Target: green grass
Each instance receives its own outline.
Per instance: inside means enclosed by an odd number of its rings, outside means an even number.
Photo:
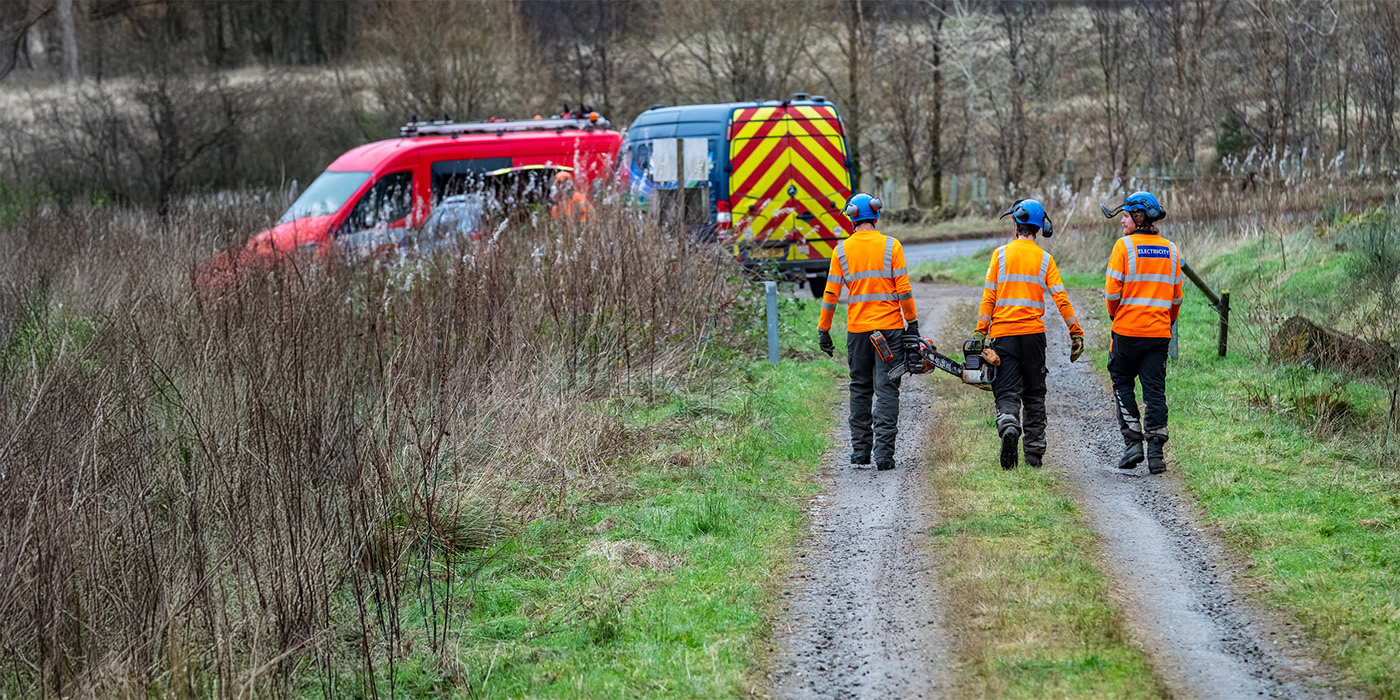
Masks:
[[[984,237],[992,237],[1005,234],[1010,228],[1005,221],[972,217],[962,217],[949,220],[924,224],[883,223],[880,228],[881,232],[895,237],[904,243],[973,239]]]
[[[1179,327],[1181,358],[1169,366],[1168,390],[1173,438],[1168,449],[1211,521],[1220,524],[1232,546],[1250,560],[1251,577],[1264,584],[1266,602],[1286,608],[1305,626],[1323,656],[1375,697],[1400,697],[1400,543],[1400,473],[1376,460],[1388,399],[1380,387],[1302,368],[1270,366],[1246,333],[1252,304],[1267,303],[1289,313],[1309,313],[1328,324],[1328,314],[1346,301],[1343,282],[1350,255],[1308,233],[1277,240],[1249,244],[1202,266],[1223,285],[1234,284],[1232,318],[1240,319],[1228,359],[1216,357],[1218,318],[1200,294],[1188,292]]]
[[[813,475],[833,422],[830,401],[839,372],[835,362],[815,353],[816,302],[787,301],[785,359],[776,369],[765,362],[742,364],[728,390],[688,393],[656,406],[632,405],[621,410],[630,434],[641,436],[651,444],[625,467],[622,482],[605,497],[577,504],[571,516],[537,521],[458,569],[458,584],[438,591],[462,602],[451,623],[460,663],[444,669],[430,653],[413,654],[394,673],[394,692],[403,697],[557,698],[715,697],[745,694],[760,655],[760,643],[768,634],[770,593],[784,570],[805,518],[806,497],[815,491]],[[341,693],[367,695],[359,679],[342,679]],[[410,619],[419,645],[428,641],[421,620]],[[378,685],[381,695],[390,691],[387,679]]]
[[[942,284],[952,284],[972,286],[981,286],[984,282],[994,247],[990,247],[971,256],[945,261],[927,262],[917,265],[910,271],[911,279],[921,280],[925,274],[931,276],[930,282]],[[1103,287],[1103,275],[1095,273],[1070,273],[1061,269],[1062,279],[1066,286],[1085,287]]]
[[[931,470],[942,525],[932,533],[945,586],[945,625],[955,636],[956,681],[959,697],[1034,698],[1065,697],[1126,698],[1161,697],[1165,694],[1141,652],[1130,644],[1125,625],[1111,603],[1107,579],[1095,565],[1096,539],[1066,487],[1052,471],[1021,468],[1008,473],[1000,469],[990,395],[949,381],[939,383],[941,415],[950,419],[933,423],[929,437]]]

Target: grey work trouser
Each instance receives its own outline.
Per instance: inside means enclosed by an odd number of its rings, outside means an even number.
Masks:
[[[1006,336],[991,339],[990,344],[1000,358],[1001,362],[992,385],[995,398],[998,434],[1003,437],[1009,428],[1016,427],[1022,434],[1024,454],[1043,455],[1046,449],[1045,433],[1047,425],[1046,404],[1046,336],[1042,333]]]
[[[873,333],[883,333],[896,359],[901,357],[903,329],[847,334],[847,343],[850,383],[849,421],[853,454],[872,454],[877,459],[894,459],[899,411],[899,380],[890,380],[887,375],[888,369],[900,360],[888,364],[880,359],[870,339]]]

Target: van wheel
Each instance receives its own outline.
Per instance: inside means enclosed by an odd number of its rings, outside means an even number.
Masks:
[[[826,275],[813,275],[807,277],[807,283],[810,288],[812,294],[815,299],[822,299],[826,284]]]

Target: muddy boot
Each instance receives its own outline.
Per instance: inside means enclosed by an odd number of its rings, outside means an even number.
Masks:
[[[1143,444],[1139,441],[1135,441],[1127,443],[1124,452],[1117,465],[1117,468],[1126,470],[1133,469],[1144,460]]]
[[[893,470],[895,467],[895,461],[891,458],[878,458],[876,461],[876,466],[879,471]]]
[[[1034,468],[1040,468],[1042,465],[1042,455],[1029,453],[1025,453],[1024,458],[1027,465]]]
[[[1148,442],[1147,449],[1147,461],[1150,474],[1160,474],[1166,471],[1166,464],[1164,454],[1164,443],[1161,441],[1153,440]]]
[[[1018,459],[1018,444],[1020,433],[1016,427],[1012,426],[1005,429],[1001,436],[1002,444],[1000,458],[1001,467],[1005,470],[1010,470],[1016,467]]]
[[[867,452],[857,452],[852,454],[851,459],[851,464],[856,465],[867,465],[871,464],[871,455]]]

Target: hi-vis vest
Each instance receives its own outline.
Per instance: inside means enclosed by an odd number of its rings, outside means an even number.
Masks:
[[[1045,294],[1049,293],[1073,335],[1082,334],[1077,315],[1070,302],[1053,257],[1031,241],[1019,239],[997,249],[990,260],[976,330],[992,338],[1045,332],[1042,318],[1046,305]]]
[[[818,328],[829,331],[838,303],[847,303],[847,332],[858,333],[879,330],[904,329],[906,321],[915,321],[917,317],[902,247],[897,240],[874,231],[859,231],[837,244],[829,268]],[[840,294],[843,287],[848,290],[848,297],[841,301]]]
[[[1125,336],[1153,338],[1171,338],[1171,325],[1177,318],[1183,298],[1183,280],[1177,248],[1172,242],[1150,231],[1139,230],[1116,241],[1106,270],[1105,293],[1108,313],[1113,320],[1112,332]]]

